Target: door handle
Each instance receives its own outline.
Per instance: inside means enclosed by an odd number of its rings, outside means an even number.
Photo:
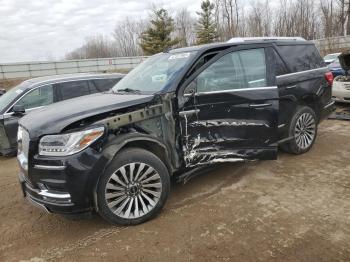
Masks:
[[[196,114],[200,112],[200,110],[198,109],[194,110],[184,111],[179,112],[180,117],[181,116],[184,116]]]
[[[273,105],[271,104],[266,104],[268,103],[264,104],[250,104],[249,107],[252,108],[263,108],[268,107]]]
[[[297,85],[292,85],[294,86],[288,86],[284,89],[289,89],[287,90],[292,89],[293,89],[297,87]]]

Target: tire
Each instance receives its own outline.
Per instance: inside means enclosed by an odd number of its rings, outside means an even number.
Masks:
[[[100,179],[97,189],[97,198],[98,212],[104,219],[113,224],[124,225],[136,225],[148,221],[157,215],[164,205],[168,197],[170,190],[170,178],[168,170],[163,162],[154,154],[145,150],[136,148],[124,149],[116,155]]]
[[[282,150],[288,153],[295,154],[302,154],[308,152],[312,147],[316,139],[318,126],[317,125],[318,121],[315,112],[310,107],[304,106],[298,108],[292,119],[290,124],[288,133],[288,137],[293,137],[293,139],[281,145]]]

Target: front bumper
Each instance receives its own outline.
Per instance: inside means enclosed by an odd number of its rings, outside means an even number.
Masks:
[[[48,207],[49,205],[50,207],[55,206],[56,210],[66,206],[72,206],[70,194],[66,193],[53,192],[46,189],[36,189],[32,186],[30,182],[26,180],[24,173],[19,173],[18,176],[20,183],[22,189],[23,195],[30,203],[39,208],[42,209],[48,213],[52,213]]]
[[[104,168],[107,163],[107,159],[93,149],[88,148],[77,154],[65,158],[49,157],[45,157],[36,155],[26,163],[18,156],[20,167],[20,172],[18,176],[24,196],[34,205],[51,213],[70,214],[86,212],[94,209],[94,193],[98,181],[99,175],[103,172]]]
[[[350,103],[350,83],[348,82],[342,82],[334,81],[332,91],[332,96],[335,101],[340,102],[346,103]]]

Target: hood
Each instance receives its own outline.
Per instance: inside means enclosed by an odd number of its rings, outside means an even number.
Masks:
[[[123,94],[105,93],[99,93],[95,94],[72,99],[56,103],[34,112],[30,113],[22,118],[19,123],[21,125],[28,130],[31,138],[36,138],[42,135],[58,133],[62,131],[67,126],[75,122],[92,116],[133,106],[149,102],[154,98],[154,95]]]
[[[350,51],[346,51],[339,55],[339,62],[341,66],[346,72],[350,70]]]

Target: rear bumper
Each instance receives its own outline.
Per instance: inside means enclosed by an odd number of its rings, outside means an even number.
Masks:
[[[334,100],[331,100],[328,104],[324,106],[321,112],[320,118],[320,122],[321,121],[329,117],[329,115],[333,113],[335,110],[336,109],[335,102]]]

